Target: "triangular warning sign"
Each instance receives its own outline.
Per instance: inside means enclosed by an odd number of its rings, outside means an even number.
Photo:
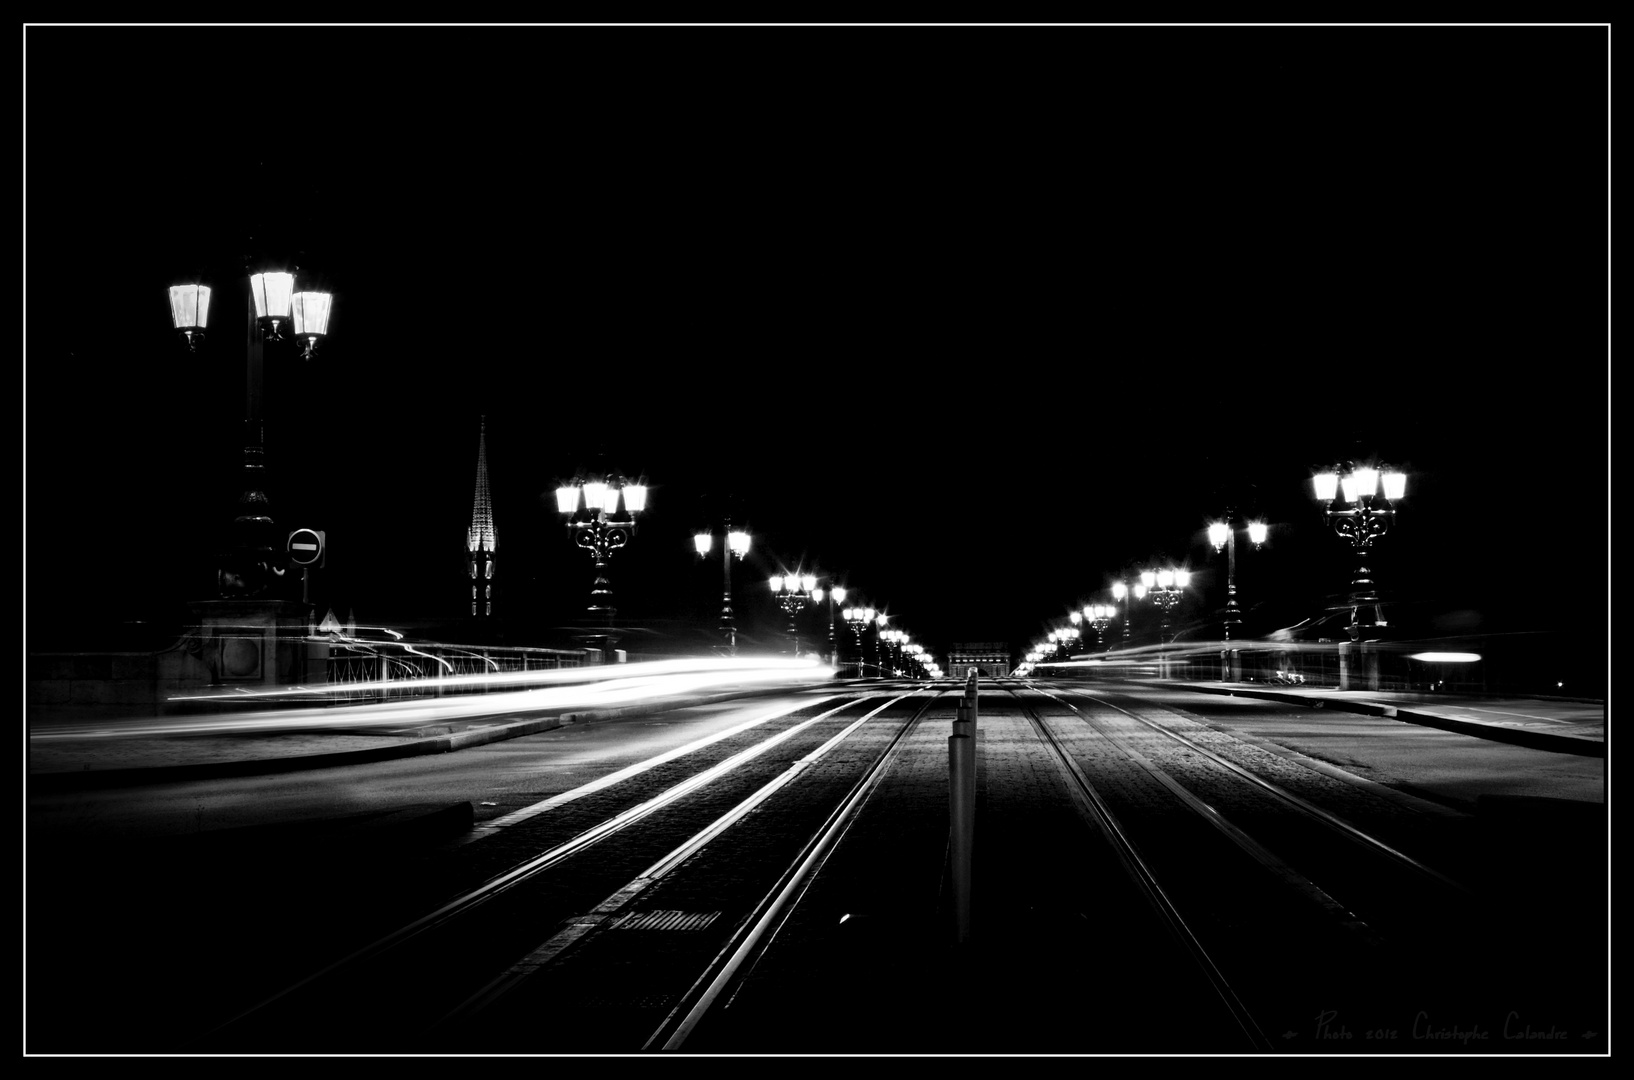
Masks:
[[[336,618],[331,608],[317,629],[321,632],[330,633],[339,633],[342,629],[341,625]]]

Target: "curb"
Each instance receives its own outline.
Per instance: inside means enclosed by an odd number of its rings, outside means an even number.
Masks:
[[[1183,685],[1188,690],[1219,695],[1256,698],[1318,709],[1328,709],[1394,719],[1403,722],[1546,751],[1601,758],[1606,756],[1605,742],[1576,737],[1462,721],[1384,703],[1320,698],[1274,691],[1217,686]]]

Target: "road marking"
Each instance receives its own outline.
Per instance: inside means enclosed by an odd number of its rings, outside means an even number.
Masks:
[[[1516,712],[1512,712],[1507,710],[1485,709],[1475,706],[1465,706],[1472,712],[1489,712],[1498,715],[1515,716],[1530,720],[1536,720],[1553,723],[1566,724],[1571,724],[1575,722],[1556,718]],[[1464,718],[1473,720],[1474,718]]]

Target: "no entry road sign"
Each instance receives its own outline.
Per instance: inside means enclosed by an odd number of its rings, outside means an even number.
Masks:
[[[322,531],[302,528],[296,530],[289,535],[287,549],[291,562],[295,565],[305,567],[319,565],[324,553],[325,535]]]

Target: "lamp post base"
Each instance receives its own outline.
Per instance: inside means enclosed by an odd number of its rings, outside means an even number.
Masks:
[[[624,663],[624,652],[616,648],[622,636],[612,630],[587,630],[573,634],[573,640],[591,655],[586,657],[589,662],[603,664]]]
[[[1339,690],[1364,690],[1375,691],[1380,690],[1379,654],[1375,645],[1371,642],[1365,640],[1352,642],[1340,642],[1338,646],[1339,664]]]
[[[215,600],[192,603],[191,610],[198,623],[197,654],[210,673],[211,684],[269,688],[312,681],[305,665],[306,607],[296,602],[272,600]]]

